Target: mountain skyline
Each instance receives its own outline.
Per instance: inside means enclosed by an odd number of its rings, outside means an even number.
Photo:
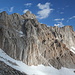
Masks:
[[[73,0],[69,1],[71,0],[68,0],[64,1],[66,0],[61,1],[57,0],[58,1],[52,0],[42,0],[44,1],[40,0],[36,1],[28,0],[30,1],[26,0],[17,1],[19,0],[14,1],[16,0],[10,0],[12,1],[8,0],[4,1],[5,0],[0,0],[0,12],[5,11],[9,14],[16,13],[18,13],[22,15],[23,14],[27,11],[29,11],[37,16],[38,21],[42,23],[47,24],[47,26],[57,26],[62,27],[63,26],[70,25],[74,27],[74,31],[75,29],[75,22],[74,24],[75,20],[75,13],[74,8],[75,10],[75,4],[74,6],[75,1]]]
[[[1,8],[0,19],[0,75],[66,75],[75,75],[75,32],[73,29],[74,25],[73,21],[75,18],[74,14],[72,14],[73,12],[70,14],[68,10],[66,12],[68,13],[64,14],[62,12],[62,16],[56,13],[57,10],[55,10],[54,5],[57,3],[55,2],[54,2],[55,4],[51,3],[54,1],[50,2],[47,1],[45,2],[36,1],[35,4],[28,1],[25,4],[25,1],[21,3],[21,1],[16,1],[10,0],[12,1],[7,0],[7,2],[4,2],[2,1],[0,6],[6,6],[8,7]],[[66,27],[67,23],[71,24],[73,25],[71,26],[67,26]],[[25,8],[21,8],[20,10],[20,6]],[[45,25],[46,23],[47,25],[47,26]],[[60,5],[61,7],[61,2]],[[70,8],[69,10],[71,10]],[[37,16],[37,20],[36,18]],[[68,6],[67,7],[68,9]],[[72,20],[72,23],[71,22]],[[44,24],[41,24],[42,23]]]

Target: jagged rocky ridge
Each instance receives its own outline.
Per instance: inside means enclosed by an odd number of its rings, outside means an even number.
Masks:
[[[58,68],[58,69],[62,67],[73,68],[75,68],[75,54],[70,51],[70,49],[72,46],[75,47],[75,32],[73,30],[72,26],[65,26],[60,28],[56,26],[57,27],[48,27],[44,24],[41,24],[37,21],[36,16],[28,11],[25,13],[26,14],[20,15],[17,13],[16,13],[9,15],[5,12],[0,13],[0,48],[4,50],[8,55],[15,59],[20,60],[27,64],[28,65],[37,65],[39,64],[50,65],[50,64],[56,68]]]

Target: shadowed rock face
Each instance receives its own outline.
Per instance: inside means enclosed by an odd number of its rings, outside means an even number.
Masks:
[[[60,27],[62,28],[56,27],[48,27],[44,24],[40,24],[37,20],[35,15],[34,15],[29,12],[27,12],[27,13],[23,15],[18,15],[20,14],[15,13],[11,15],[9,15],[5,12],[1,12],[3,13],[0,13],[0,48],[2,48],[7,54],[13,58],[18,59],[16,60],[20,60],[22,61],[28,65],[37,65],[39,64],[50,65],[50,64],[56,68],[58,68],[58,69],[62,67],[75,68],[75,56],[71,51],[70,53],[70,49],[72,46],[75,47],[75,32],[74,32],[72,27],[70,26]]]
[[[0,75],[27,75],[25,74],[20,72],[12,68],[4,63],[0,61]]]

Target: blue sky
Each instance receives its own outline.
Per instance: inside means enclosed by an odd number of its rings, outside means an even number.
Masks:
[[[75,31],[75,0],[0,0],[0,12],[5,11],[9,14],[16,13],[18,13],[22,15],[23,14],[28,10],[30,11],[37,16],[39,22],[42,23],[47,24],[49,26],[57,26],[61,27],[67,25],[72,25],[74,28]]]

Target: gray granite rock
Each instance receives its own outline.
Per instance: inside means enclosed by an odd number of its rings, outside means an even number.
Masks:
[[[48,27],[44,24],[40,24],[37,20],[35,16],[33,16],[33,14],[28,11],[26,14],[22,15],[20,15],[16,13],[9,15],[5,12],[0,13],[0,48],[4,50],[8,55],[15,59],[20,60],[27,64],[28,65],[37,65],[39,64],[50,65],[50,64],[56,68],[58,68],[58,69],[62,67],[75,68],[75,54],[73,54],[70,50],[70,49],[72,46],[75,47],[75,33],[72,28],[71,26],[67,26],[59,28],[60,27]]]

